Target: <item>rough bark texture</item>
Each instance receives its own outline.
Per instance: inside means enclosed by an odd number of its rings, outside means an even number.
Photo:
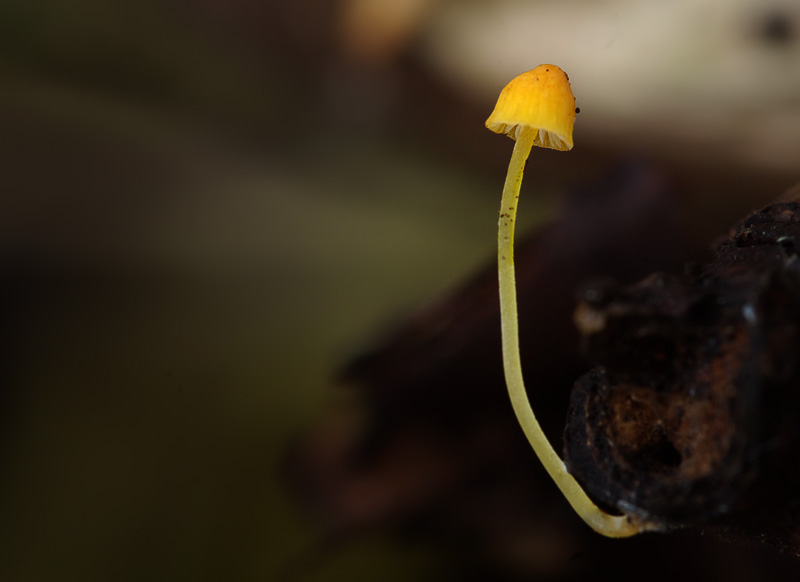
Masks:
[[[584,337],[588,358],[600,365],[578,380],[573,391],[564,444],[570,470],[597,500],[608,506],[639,511],[667,524],[703,523],[720,516],[740,529],[769,535],[799,552],[792,538],[797,526],[800,476],[797,466],[800,383],[800,205],[794,201],[774,204],[749,216],[718,244],[712,264],[683,278],[654,275],[627,289],[605,285],[586,286],[574,318]]]

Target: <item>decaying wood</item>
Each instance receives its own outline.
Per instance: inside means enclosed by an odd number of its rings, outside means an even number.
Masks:
[[[800,478],[798,429],[800,421],[800,207],[796,201],[774,204],[749,216],[718,244],[712,263],[697,273],[681,277],[654,275],[631,287],[586,286],[575,319],[583,334],[588,357],[599,365],[575,383],[565,438],[568,467],[595,498],[609,506],[639,511],[667,524],[713,523],[721,516],[721,523],[755,534],[762,534],[800,554],[795,534],[800,531]]]

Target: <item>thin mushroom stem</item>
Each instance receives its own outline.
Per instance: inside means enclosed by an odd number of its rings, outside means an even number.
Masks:
[[[518,421],[535,452],[547,471],[578,515],[595,531],[608,537],[628,537],[653,527],[631,516],[616,516],[605,513],[589,498],[571,474],[546,438],[534,414],[528,399],[522,376],[519,345],[517,304],[514,259],[514,228],[519,195],[524,169],[538,131],[534,128],[518,126],[516,140],[504,187],[501,205],[498,236],[498,271],[500,298],[503,358],[506,381],[511,402]]]

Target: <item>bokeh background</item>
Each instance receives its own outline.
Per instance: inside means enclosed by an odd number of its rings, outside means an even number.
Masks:
[[[51,1],[6,0],[0,6],[0,442],[0,577],[4,580],[444,580],[456,570],[437,544],[408,542],[379,529],[320,550],[321,527],[292,493],[282,469],[290,444],[343,397],[330,382],[342,365],[411,313],[492,261],[498,199],[512,142],[482,128],[498,92],[510,78],[543,62],[556,63],[569,72],[579,108],[573,153],[534,152],[519,229],[528,231],[558,215],[562,197],[633,161],[676,183],[674,200],[688,237],[705,245],[746,212],[777,197],[800,179],[800,5],[790,0],[570,0],[289,0]]]

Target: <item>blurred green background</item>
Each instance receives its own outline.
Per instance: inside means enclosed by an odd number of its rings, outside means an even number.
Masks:
[[[0,272],[2,283],[0,570],[2,580],[231,580],[438,579],[448,567],[434,548],[399,543],[388,536],[366,536],[297,569],[318,554],[319,531],[287,491],[279,469],[288,444],[338,397],[329,380],[344,362],[416,307],[455,285],[492,258],[498,199],[511,143],[482,128],[496,95],[509,78],[542,62],[555,62],[569,72],[580,108],[573,153],[537,152],[520,229],[530,229],[555,211],[559,194],[594,179],[622,159],[645,159],[683,184],[681,203],[699,240],[707,240],[752,207],[775,198],[800,176],[800,13],[794,3],[708,0],[694,3],[435,0],[167,1],[76,0],[72,2],[5,0],[0,7]]]

